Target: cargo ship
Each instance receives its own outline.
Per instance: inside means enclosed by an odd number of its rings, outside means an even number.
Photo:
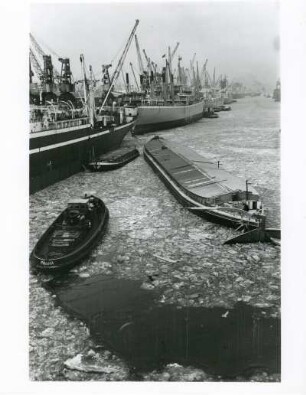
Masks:
[[[95,156],[119,147],[126,134],[134,129],[135,121],[133,117],[122,114],[121,123],[113,122],[116,115],[116,109],[105,116],[101,116],[101,121],[93,126],[90,122],[90,118],[85,116],[73,117],[75,111],[71,110],[69,116],[65,110],[65,118],[58,120],[51,120],[49,117],[62,115],[62,111],[58,108],[65,106],[62,104],[53,108],[54,112],[50,111],[47,107],[37,109],[37,107],[32,109],[32,114],[36,112],[41,117],[42,121],[36,119],[31,122],[30,141],[30,193],[33,193],[50,185],[56,182],[64,179],[82,170],[84,165],[90,161]],[[43,115],[47,113],[48,117]]]
[[[30,60],[30,134],[29,148],[30,194],[38,191],[56,182],[64,179],[82,170],[85,165],[99,155],[119,147],[126,134],[134,129],[138,111],[132,106],[118,106],[112,98],[112,91],[116,80],[122,68],[123,63],[139,21],[137,20],[128,40],[112,78],[109,78],[100,107],[96,109],[95,87],[97,82],[92,78],[93,72],[87,79],[83,54],[80,58],[83,74],[82,82],[84,93],[79,98],[75,93],[75,84],[72,83],[69,58],[59,58],[62,64],[61,73],[55,72],[50,55],[45,54],[35,39],[31,35]],[[34,74],[33,69],[39,78],[38,84],[31,81]],[[39,53],[43,59],[43,68],[41,67],[37,58]]]
[[[144,158],[149,164],[177,199],[192,212],[210,221],[243,230],[250,230],[259,228],[264,228],[265,221],[265,217],[261,201],[258,194],[248,181],[234,176],[220,168],[219,163],[213,163],[186,147],[156,136],[147,143],[144,147]]]
[[[164,104],[164,101],[152,100],[148,101],[138,107],[138,117],[135,129],[133,134],[141,134],[182,126],[197,121],[203,117],[204,105],[204,101],[202,100],[196,102],[190,101],[182,96],[181,101],[177,101],[172,104]]]
[[[138,84],[133,68],[132,69],[135,81],[140,92],[138,98],[135,102],[138,107],[138,116],[134,133],[137,135],[171,128],[188,124],[197,121],[203,117],[204,105],[204,100],[200,92],[199,86],[190,87],[183,75],[183,69],[180,65],[181,58],[179,56],[178,71],[179,76],[174,83],[174,74],[172,70],[172,63],[179,44],[178,42],[172,52],[168,46],[168,56],[164,55],[165,65],[159,71],[156,64],[150,60],[144,50],[143,50],[147,63],[146,69],[143,64],[138,42],[136,34],[135,38],[140,74],[140,84]]]

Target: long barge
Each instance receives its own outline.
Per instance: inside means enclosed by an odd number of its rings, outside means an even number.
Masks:
[[[215,164],[186,147],[181,146],[160,137],[156,136],[147,143],[144,147],[144,158],[157,174],[180,203],[196,214],[203,217],[212,222],[218,223],[238,229],[257,229],[264,226],[265,218],[259,196],[255,189],[249,185],[247,181],[232,175],[220,168],[217,163]]]

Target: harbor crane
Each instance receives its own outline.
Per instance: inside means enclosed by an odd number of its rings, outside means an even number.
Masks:
[[[140,74],[143,74],[144,72],[144,68],[141,54],[138,40],[136,33],[135,36],[135,42],[137,55],[138,59],[138,63],[140,72]]]
[[[39,54],[44,61],[44,63],[47,56],[50,60],[51,63],[51,56],[46,54],[36,40],[32,34],[30,32],[30,37],[31,43],[36,52]],[[53,67],[53,72],[56,78],[59,78],[60,75],[58,71]],[[36,59],[37,62],[39,63],[36,58],[33,51],[32,52],[32,53]],[[48,60],[47,63],[49,62]]]
[[[73,99],[72,95],[69,94],[74,91],[74,85],[72,82],[72,73],[70,67],[70,62],[69,58],[63,57],[59,57],[55,54],[58,58],[58,60],[61,64],[61,69],[60,74],[57,70],[53,65],[51,55],[47,55],[43,50],[34,37],[30,32],[30,40],[32,48],[30,46],[30,60],[41,81],[45,84],[45,88],[48,92],[53,90],[52,86],[55,80],[59,83],[58,87],[60,94],[69,99]],[[43,69],[40,65],[40,63],[35,55],[35,51],[43,60]]]
[[[193,68],[196,55],[196,53],[194,53],[192,60],[190,62],[191,70]]]
[[[103,87],[107,87],[107,89],[108,89],[110,85],[110,81],[109,68],[112,67],[112,64],[104,64],[106,65],[102,65],[102,81]]]
[[[178,48],[180,43],[178,41],[174,49],[171,54],[171,59],[173,59]]]
[[[150,59],[147,55],[145,49],[143,49],[143,51],[147,64],[147,70],[150,74],[151,68],[151,63]]]
[[[40,65],[31,48],[30,49],[30,66],[32,65],[33,68],[38,77],[41,79],[43,74],[43,71]]]
[[[139,23],[139,20],[137,19],[124,49],[114,73],[112,76],[110,83],[110,86],[108,91],[100,108],[99,112],[101,112],[115,83],[117,79],[120,74],[122,68],[128,51],[129,49]]]
[[[207,81],[206,72],[206,68],[208,60],[209,59],[206,59],[203,66],[200,77],[200,80],[203,86],[203,87],[207,87]]]
[[[139,87],[136,77],[132,63],[130,61],[130,66],[134,79],[138,92],[139,91]]]
[[[191,84],[195,84],[195,78],[196,80],[195,75],[194,64],[196,56],[196,53],[194,53],[192,60],[190,62],[190,73],[192,73],[192,77]]]

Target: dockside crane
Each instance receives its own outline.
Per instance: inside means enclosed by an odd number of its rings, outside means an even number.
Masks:
[[[137,19],[124,49],[114,73],[112,76],[110,83],[110,87],[108,91],[100,108],[99,112],[101,112],[115,83],[117,79],[120,74],[122,68],[128,51],[135,34],[137,27],[139,23],[139,20]]]
[[[30,67],[32,66],[35,72],[39,78],[40,79],[42,79],[43,71],[40,65],[31,48],[29,53],[30,57]]]
[[[202,83],[203,87],[208,87],[208,84],[206,68],[208,60],[209,59],[206,59],[203,65],[203,66],[200,77],[201,85]]]
[[[139,87],[136,76],[134,70],[132,63],[130,61],[130,66],[134,79],[138,92],[139,91]]]
[[[136,33],[135,35],[135,42],[137,55],[139,68],[140,72],[140,74],[143,74],[144,72],[144,68],[142,59],[138,40]]]
[[[109,68],[113,67],[112,66],[112,64],[104,64],[106,65],[102,65],[102,81],[103,89],[107,91],[109,89],[110,85],[110,79]]]
[[[171,54],[171,61],[173,59],[176,53],[180,43],[178,42],[177,42],[175,47]]]
[[[151,63],[150,59],[147,55],[145,49],[143,49],[143,51],[147,64],[147,72],[150,73],[151,69]]]
[[[69,58],[63,57],[58,57],[58,60],[61,64],[61,69],[60,74],[56,69],[53,64],[51,55],[46,54],[38,43],[34,37],[30,32],[30,58],[33,64],[34,69],[36,69],[38,76],[39,74],[40,79],[44,85],[43,89],[48,92],[53,92],[55,87],[53,85],[54,81],[58,82],[57,91],[63,99],[70,100],[74,100],[74,97],[70,93],[75,91],[75,87],[72,81],[72,73],[70,67],[70,62]],[[39,62],[34,52],[42,58],[43,62],[43,68],[41,67]]]
[[[196,53],[194,53],[192,60],[190,62],[190,73],[192,73],[192,76],[191,85],[195,83],[195,75],[194,64],[196,56]]]
[[[51,64],[53,72],[56,78],[59,78],[60,74],[59,73],[54,67],[52,64],[51,55],[47,55],[43,50],[34,37],[30,32],[30,40],[32,45],[35,50],[41,57],[43,59],[44,65],[47,64],[47,65]],[[45,71],[46,70],[43,70],[43,74]]]

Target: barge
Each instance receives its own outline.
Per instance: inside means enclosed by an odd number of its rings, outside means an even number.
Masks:
[[[177,199],[181,203],[191,211],[196,214],[210,221],[243,230],[248,230],[264,228],[265,224],[265,216],[259,196],[255,189],[247,181],[232,175],[220,168],[219,163],[214,163],[199,155],[192,150],[160,137],[156,136],[147,143],[144,147],[144,158],[157,174]]]
[[[101,156],[96,160],[90,162],[87,166],[91,171],[95,172],[113,170],[117,169],[124,166],[135,159],[140,155],[138,150],[134,147],[123,147],[118,149]]]

